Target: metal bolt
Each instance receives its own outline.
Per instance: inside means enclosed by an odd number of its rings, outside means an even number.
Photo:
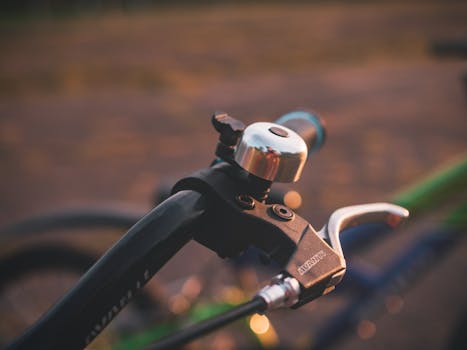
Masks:
[[[286,206],[278,204],[276,204],[272,206],[272,209],[275,215],[282,219],[287,220],[291,220],[294,216],[294,212]]]
[[[254,208],[255,207],[255,203],[252,197],[248,195],[244,194],[243,194],[236,197],[237,204],[244,209],[250,210]]]

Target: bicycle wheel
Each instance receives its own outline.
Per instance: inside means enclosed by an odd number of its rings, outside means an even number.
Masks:
[[[55,244],[45,243],[21,248],[0,258],[0,313],[2,317],[0,324],[0,345],[5,345],[17,336],[21,334],[31,325],[54,303],[69,289],[73,286],[80,277],[95,261],[97,257],[82,250],[62,244]],[[96,349],[109,348],[123,335],[133,333],[152,323],[157,318],[161,319],[161,308],[159,303],[145,293],[140,293],[128,307],[123,310],[109,326],[91,345],[88,349]]]

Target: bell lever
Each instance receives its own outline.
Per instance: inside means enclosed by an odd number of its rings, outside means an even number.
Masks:
[[[217,157],[229,163],[233,163],[233,154],[238,141],[242,134],[246,126],[241,121],[234,118],[224,112],[217,111],[212,115],[211,122],[215,129],[219,134],[219,141],[217,145],[215,153]]]

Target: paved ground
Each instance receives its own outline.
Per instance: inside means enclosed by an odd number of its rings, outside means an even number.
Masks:
[[[296,186],[304,195],[303,215],[319,228],[334,208],[354,203],[384,200],[393,192],[465,152],[467,141],[466,100],[461,78],[466,68],[461,60],[439,60],[429,55],[429,44],[434,40],[465,35],[467,7],[461,3],[415,5],[355,5],[343,7],[335,5],[273,7],[223,8],[178,12],[167,10],[128,16],[117,14],[72,20],[5,22],[1,24],[0,44],[3,52],[0,59],[0,159],[2,166],[0,192],[0,221],[4,223],[52,208],[89,203],[126,202],[133,206],[147,207],[152,190],[160,182],[204,166],[211,159],[216,137],[209,124],[209,114],[216,109],[224,110],[245,121],[270,120],[293,108],[306,107],[316,109],[328,122],[329,138],[325,149],[311,161],[302,179]],[[411,348],[440,349],[450,327],[466,303],[464,292],[466,244],[409,293],[403,310],[398,316],[384,317],[378,321],[376,334],[370,341],[352,340],[341,348],[369,349]],[[383,246],[377,254],[387,258],[390,254]],[[391,252],[400,249],[393,242]]]

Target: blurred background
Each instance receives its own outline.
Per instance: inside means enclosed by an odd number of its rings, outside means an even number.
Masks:
[[[302,215],[319,229],[334,209],[351,204],[385,200],[398,190],[465,153],[467,142],[466,68],[467,4],[461,1],[357,1],[353,2],[295,1],[204,1],[196,3],[187,1],[2,1],[0,7],[0,224],[4,225],[50,209],[117,202],[126,207],[150,209],[152,195],[159,184],[174,180],[210,163],[217,137],[209,122],[213,110],[223,110],[246,123],[271,120],[297,107],[312,108],[328,122],[328,140],[323,150],[311,159],[300,182],[293,186],[303,195]],[[356,334],[341,344],[340,349],[444,349],[449,334],[467,303],[465,298],[467,245],[463,244],[404,297],[404,307],[395,315],[381,315],[374,320],[375,330],[369,337]],[[405,238],[368,255],[383,262],[409,241]],[[452,54],[450,43],[459,43],[464,55]],[[196,247],[188,253],[193,261],[203,249]],[[286,321],[294,324],[293,314]]]

